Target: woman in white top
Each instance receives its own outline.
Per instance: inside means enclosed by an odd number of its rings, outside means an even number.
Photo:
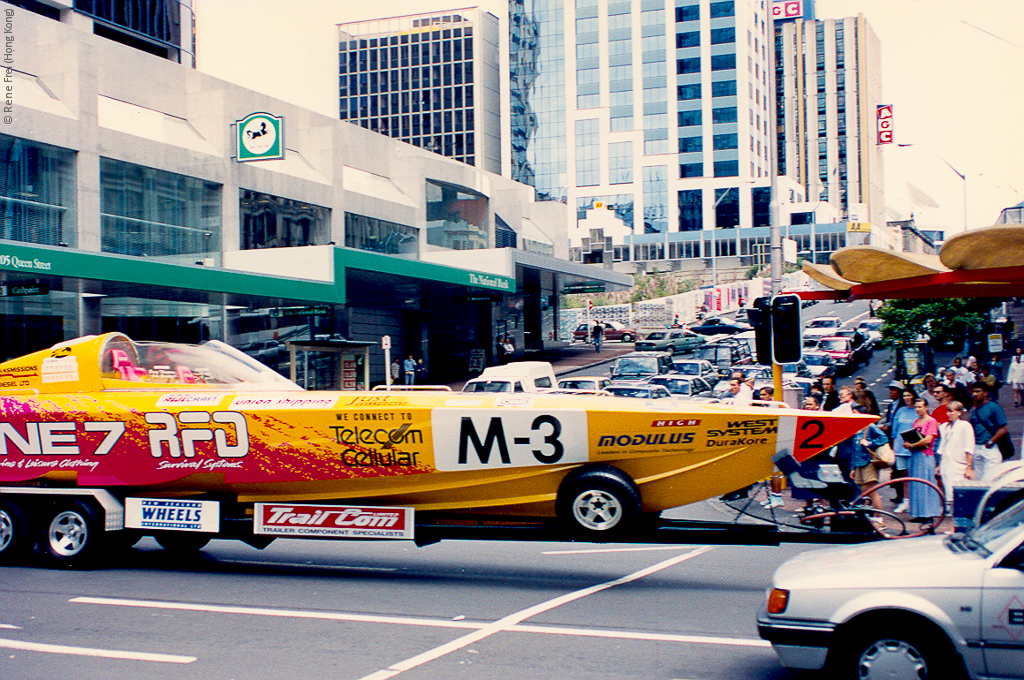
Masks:
[[[963,418],[965,407],[958,401],[951,401],[946,408],[949,421],[940,425],[940,448],[941,464],[940,475],[945,488],[947,505],[951,505],[953,500],[953,487],[957,484],[974,477],[972,466],[975,447],[974,430],[970,423]]]
[[[1007,374],[1006,381],[1014,391],[1015,407],[1019,407],[1024,405],[1024,355],[1021,348],[1017,348],[1015,354],[1011,360]]]

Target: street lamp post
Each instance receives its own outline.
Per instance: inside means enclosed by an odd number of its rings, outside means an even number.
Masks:
[[[963,181],[963,202],[964,224],[964,231],[967,231],[968,227],[967,189],[967,179],[966,175],[962,173],[947,160],[939,154],[933,150],[933,153]],[[900,147],[912,147],[917,145],[910,143],[902,143],[896,145]]]

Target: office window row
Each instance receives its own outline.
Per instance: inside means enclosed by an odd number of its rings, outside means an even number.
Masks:
[[[448,110],[472,109],[474,101],[472,86],[429,90],[421,90],[410,92],[395,92],[366,96],[341,97],[339,101],[340,116],[341,120],[352,120],[370,117]]]
[[[473,42],[471,37],[450,38],[430,41],[416,41],[412,44],[392,45],[388,46],[382,45],[376,48],[352,47],[358,41],[343,42],[339,43],[339,72],[344,74],[383,70],[430,64],[439,64],[473,60]],[[454,30],[471,32],[471,28]],[[413,34],[414,39],[421,37]],[[377,38],[368,41],[377,42]],[[382,43],[387,38],[380,38]]]
[[[0,134],[0,238],[9,240],[56,246],[76,244],[76,187],[75,152],[68,150]]]

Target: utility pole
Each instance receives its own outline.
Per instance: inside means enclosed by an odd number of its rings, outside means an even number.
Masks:
[[[769,9],[768,14],[768,31],[767,40],[771,47],[768,51],[768,67],[772,80],[772,87],[769,93],[768,109],[770,150],[769,157],[769,172],[771,183],[769,211],[771,258],[771,288],[772,296],[778,295],[781,291],[783,260],[781,239],[778,174],[778,126],[776,69],[775,65],[777,57],[775,50],[776,41],[773,12]],[[773,382],[776,401],[783,401],[782,367],[773,361]]]

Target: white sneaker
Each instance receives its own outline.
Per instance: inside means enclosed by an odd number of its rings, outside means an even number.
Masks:
[[[895,507],[893,511],[895,513],[905,513],[909,511],[909,501],[905,499],[905,500]]]

